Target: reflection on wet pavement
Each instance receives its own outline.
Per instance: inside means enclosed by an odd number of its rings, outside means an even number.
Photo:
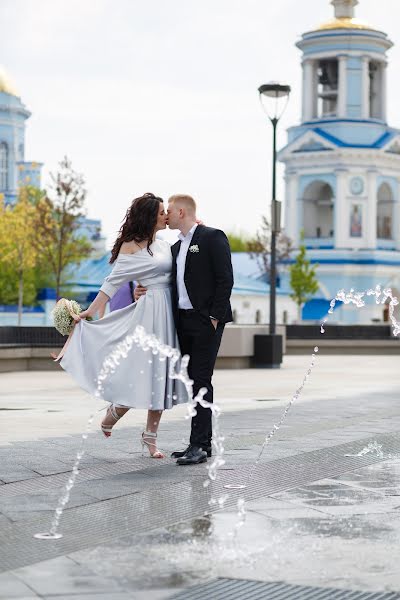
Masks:
[[[246,503],[246,526],[233,535],[238,513],[229,509],[140,536],[129,536],[117,542],[72,554],[70,558],[101,574],[114,576],[129,589],[173,590],[218,577],[248,578],[266,581],[280,580],[293,583],[342,587],[347,589],[388,590],[400,591],[400,570],[398,564],[398,549],[400,538],[400,500],[392,494],[394,489],[400,493],[400,465],[394,459],[331,479],[327,479]]]

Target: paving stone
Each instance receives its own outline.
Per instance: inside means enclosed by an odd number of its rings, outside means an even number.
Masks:
[[[273,497],[250,501],[246,505],[246,510],[260,513],[274,519],[282,520],[291,519],[299,519],[308,518],[321,519],[326,518],[326,514],[317,508],[304,507],[306,506],[292,502],[286,502]]]
[[[357,453],[366,441],[381,438],[400,450],[398,392],[389,400],[371,396],[338,401],[333,395],[323,401],[297,405],[286,423],[266,449],[252,480],[245,492],[230,491],[226,512],[217,513],[208,505],[211,489],[217,498],[226,492],[224,483],[245,479],[268,431],[281,416],[282,406],[262,410],[230,411],[221,418],[226,433],[227,463],[208,491],[203,488],[206,465],[182,470],[172,460],[154,461],[136,452],[140,427],[117,429],[111,440],[106,440],[97,432],[91,433],[72,499],[61,520],[62,540],[51,542],[33,540],[33,533],[47,529],[54,510],[41,512],[49,498],[56,500],[68,473],[42,476],[0,485],[0,500],[7,498],[4,509],[18,508],[10,515],[19,521],[12,524],[4,515],[0,519],[0,562],[3,569],[16,564],[29,564],[33,572],[44,558],[76,556],[76,548],[87,548],[88,555],[98,549],[98,574],[82,559],[79,572],[58,566],[48,567],[47,578],[64,582],[66,588],[36,593],[49,600],[78,598],[154,600],[168,597],[172,592],[149,584],[148,575],[138,582],[143,585],[116,591],[92,589],[91,576],[103,581],[109,578],[103,571],[106,555],[110,557],[110,573],[118,574],[118,560],[125,558],[127,571],[138,568],[138,562],[148,561],[148,574],[153,569],[157,577],[184,587],[196,574],[192,571],[193,555],[201,561],[206,552],[209,567],[214,568],[228,549],[225,568],[233,575],[248,575],[247,546],[274,539],[255,576],[272,578],[276,561],[280,577],[308,577],[300,568],[303,555],[316,570],[315,581],[328,581],[330,577],[345,576],[343,552],[350,564],[359,556],[357,576],[364,586],[378,589],[381,581],[395,589],[398,565],[394,564],[397,548],[400,498],[393,495],[400,486],[396,469],[384,471],[383,466],[389,464],[374,456],[346,458],[345,453]],[[82,437],[77,435],[30,443],[16,443],[0,449],[0,468],[32,465],[40,457],[48,468],[72,465]],[[213,527],[227,535],[237,521],[236,503],[241,496],[246,498],[247,522],[240,530],[242,537],[236,550],[225,543],[201,547],[199,538],[182,535],[191,519],[201,517],[206,510],[212,513]],[[188,422],[167,423],[161,428],[162,448],[184,447],[188,432]],[[155,530],[162,525],[165,532],[171,526],[170,541],[167,545]],[[90,504],[74,506],[74,493],[90,497]],[[277,487],[289,493],[283,500],[269,496]],[[23,510],[23,496],[31,500],[31,512]],[[373,542],[374,559],[361,553],[370,551]],[[146,546],[141,536],[151,533]],[[83,588],[79,583],[81,577],[89,583]],[[324,554],[323,539],[330,547]],[[316,555],[307,554],[315,546]],[[318,562],[320,556],[325,556],[325,563]],[[385,434],[395,431],[393,438]]]
[[[108,594],[109,599],[112,594],[123,591],[116,581],[111,578],[105,578],[93,573],[90,570],[67,557],[61,557],[38,563],[32,566],[21,568],[12,572],[16,577],[41,596],[77,594]]]
[[[57,506],[59,498],[63,490],[60,490],[59,493],[37,494],[32,494],[28,496],[24,496],[4,497],[0,498],[0,513],[5,517],[14,522],[24,519],[31,519],[34,513],[49,512],[53,513]],[[94,503],[96,500],[94,497],[77,490],[73,490],[68,505],[69,508],[81,506]]]
[[[9,468],[0,466],[0,476],[1,480],[7,483],[40,477],[40,474],[22,466],[15,464]]]
[[[110,597],[110,593],[87,593],[80,593],[76,594],[76,593],[65,595],[66,594],[58,595],[46,595],[40,597],[46,600],[139,600],[139,597],[139,596],[126,592],[116,592],[114,591]],[[147,590],[146,595],[140,596],[145,600],[150,600],[149,592]],[[157,600],[152,591],[151,600]],[[166,598],[165,594],[163,597]]]
[[[106,479],[99,479],[77,484],[77,490],[100,500],[104,500],[121,496],[140,492],[152,485],[158,486],[160,482],[155,482],[150,479],[149,475],[134,473],[117,475]]]
[[[0,574],[0,600],[7,600],[16,599],[20,600],[23,598],[39,598],[39,596],[35,594],[31,588],[30,588],[22,581],[11,572]]]
[[[67,472],[71,470],[71,466],[63,462],[50,459],[45,457],[41,461],[33,460],[25,460],[18,463],[22,466],[34,472],[44,476]]]

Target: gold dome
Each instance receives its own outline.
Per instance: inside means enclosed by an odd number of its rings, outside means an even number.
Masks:
[[[317,31],[320,30],[346,29],[367,30],[374,30],[373,27],[357,19],[348,17],[341,17],[332,19],[322,24],[316,28]]]
[[[0,65],[0,92],[3,92],[14,96],[18,96],[18,94],[15,88],[9,78],[5,70]]]

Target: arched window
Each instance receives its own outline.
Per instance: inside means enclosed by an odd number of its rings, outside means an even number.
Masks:
[[[6,143],[2,142],[0,144],[0,190],[8,190],[8,148]]]
[[[330,185],[322,181],[315,181],[306,188],[303,197],[303,226],[305,238],[331,238],[334,234],[333,205],[333,192]]]
[[[382,239],[393,239],[393,216],[394,200],[391,188],[387,183],[382,183],[378,190],[377,203],[377,238]]]

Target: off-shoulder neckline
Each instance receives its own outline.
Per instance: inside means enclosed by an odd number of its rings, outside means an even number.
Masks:
[[[147,250],[147,245],[136,252],[130,253],[122,253],[118,254],[117,260],[121,257],[123,256],[130,257],[140,254],[142,251]],[[166,240],[157,239],[148,247],[151,248],[155,244],[158,242],[165,242]]]

